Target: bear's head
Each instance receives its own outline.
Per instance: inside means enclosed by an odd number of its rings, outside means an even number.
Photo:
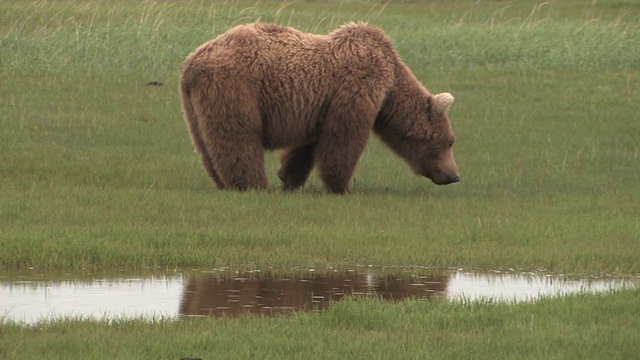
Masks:
[[[435,184],[444,185],[461,181],[457,168],[452,149],[455,139],[448,114],[450,108],[455,98],[449,93],[441,93],[428,97],[428,122],[426,134],[426,138],[420,140],[415,143],[414,154],[409,161],[410,165],[417,174],[431,179]]]

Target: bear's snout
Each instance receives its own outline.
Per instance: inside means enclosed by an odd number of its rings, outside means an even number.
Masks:
[[[460,176],[456,174],[457,175],[452,176],[448,181],[447,184],[459,182],[460,180]]]
[[[444,175],[438,176],[436,176],[430,179],[436,184],[439,185],[447,185],[453,183],[459,182],[461,180],[459,175],[457,174],[453,174],[455,175],[448,176]]]

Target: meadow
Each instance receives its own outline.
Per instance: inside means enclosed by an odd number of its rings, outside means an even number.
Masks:
[[[90,1],[86,0],[30,1],[7,0],[0,4],[0,269],[155,269],[197,267],[262,268],[384,266],[517,270],[595,276],[636,276],[640,271],[640,124],[640,5],[634,1],[346,1]],[[283,193],[276,175],[277,153],[267,154],[271,184],[267,190],[243,193],[218,191],[202,169],[183,122],[178,93],[178,80],[184,58],[197,47],[235,25],[255,21],[276,22],[311,32],[326,33],[349,21],[366,21],[385,30],[414,74],[433,92],[449,91],[457,98],[450,113],[457,140],[454,148],[462,182],[441,188],[413,175],[408,167],[373,136],[354,176],[350,195],[328,196],[315,174],[302,192]],[[421,303],[386,304],[374,301],[356,301],[339,304],[327,314],[265,319],[171,321],[154,323],[130,321],[108,323],[62,321],[27,329],[7,323],[0,325],[0,357],[12,358],[46,351],[63,358],[66,350],[98,359],[102,351],[110,357],[178,357],[177,349],[191,348],[202,354],[214,354],[218,348],[229,357],[280,358],[290,353],[312,357],[386,358],[389,353],[404,358],[511,358],[524,352],[531,358],[625,358],[640,351],[632,339],[639,326],[629,321],[640,307],[638,290],[605,295],[579,296],[524,305]],[[312,345],[288,343],[302,336],[313,339]],[[238,335],[222,337],[220,349],[214,340],[226,331]],[[133,333],[142,335],[135,341],[120,341]],[[92,333],[88,346],[79,338]]]

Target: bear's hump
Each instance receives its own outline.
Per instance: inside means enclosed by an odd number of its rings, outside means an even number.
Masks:
[[[364,22],[350,22],[340,27],[330,35],[335,39],[339,41],[360,41],[364,40],[368,42],[372,41],[378,43],[383,44],[390,47],[392,43],[389,37],[379,28]]]

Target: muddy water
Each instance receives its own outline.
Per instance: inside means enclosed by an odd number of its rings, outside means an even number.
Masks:
[[[490,299],[498,301],[532,301],[544,296],[557,296],[578,292],[595,292],[637,287],[640,282],[639,278],[613,279],[571,279],[566,277],[524,273],[486,273],[455,271],[376,270],[363,268],[355,270],[328,271],[300,270],[287,274],[261,271],[242,272],[214,271],[194,271],[138,274],[53,274],[34,271],[23,273],[0,273],[0,318],[19,322],[32,323],[45,319],[73,317],[107,319],[114,318],[143,317],[147,318],[189,316],[235,316],[248,313],[269,315],[299,311],[320,311],[347,296],[371,296],[390,301],[400,301],[408,298],[427,299],[436,296],[451,299]]]

